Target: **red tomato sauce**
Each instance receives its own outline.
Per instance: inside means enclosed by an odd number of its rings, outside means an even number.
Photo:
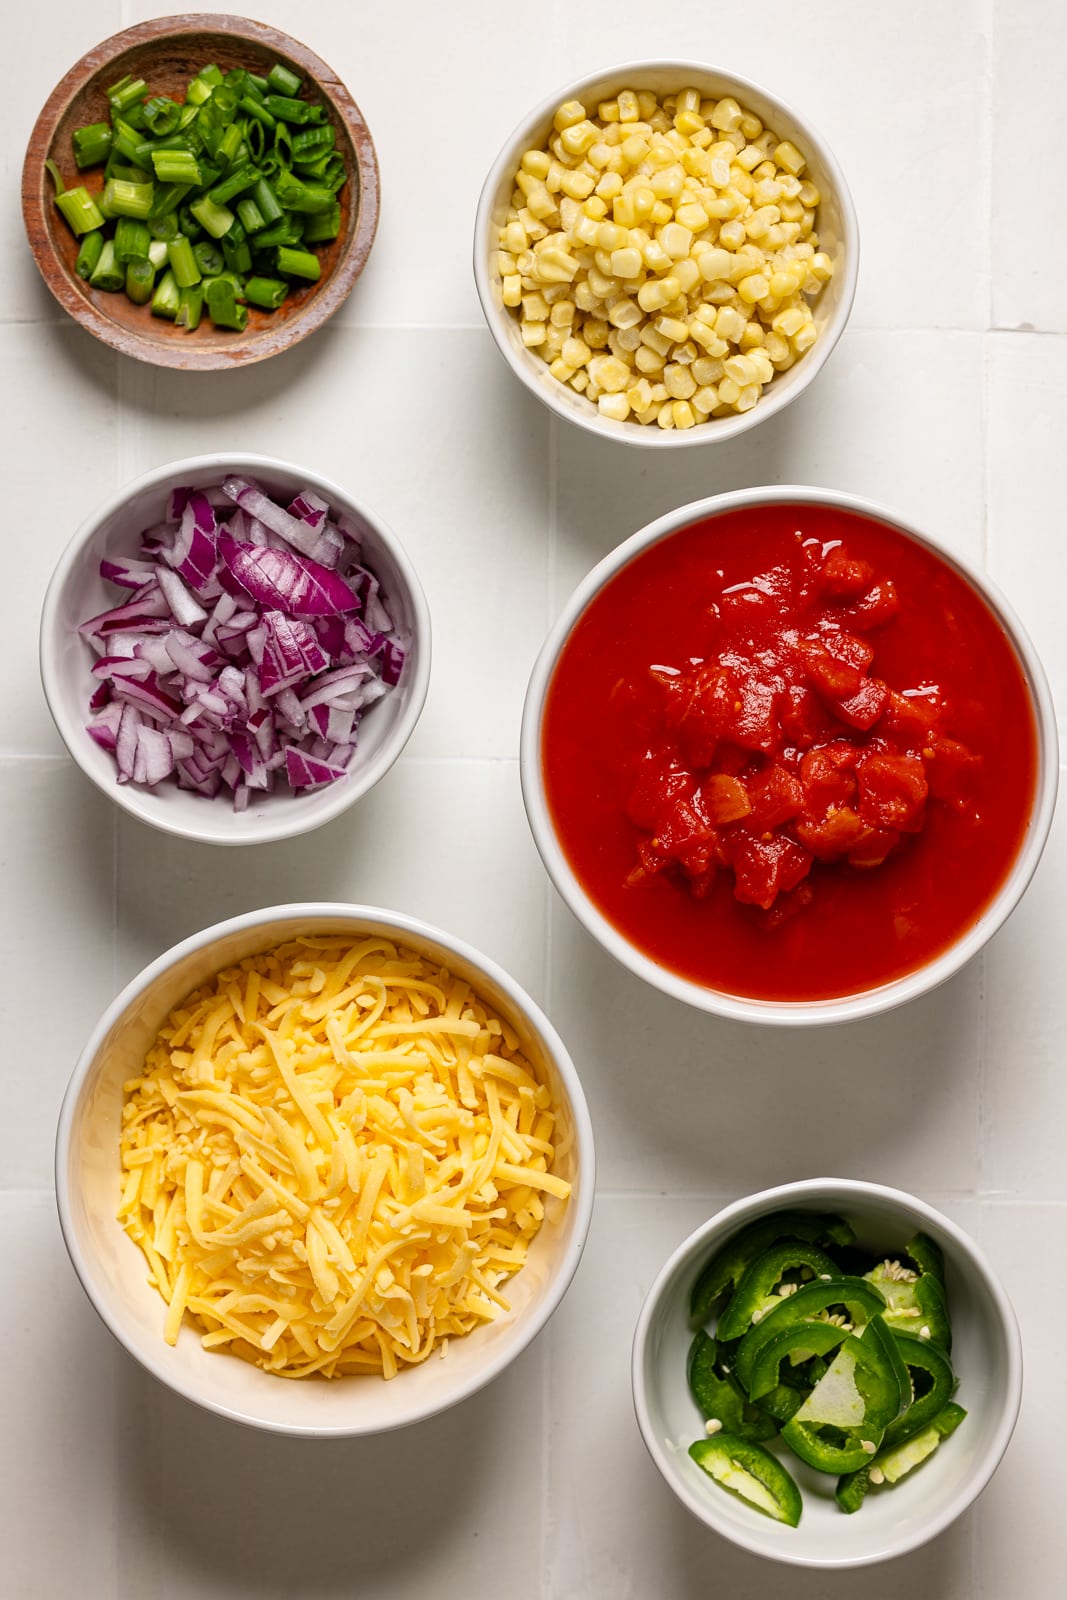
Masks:
[[[1012,644],[979,594],[935,555],[885,524],[828,506],[777,505],[727,513],[683,529],[635,558],[594,599],[567,638],[549,686],[542,728],[542,760],[548,810],[569,866],[602,914],[650,959],[703,986],[761,1000],[819,1000],[879,986],[927,964],[969,928],[997,894],[1023,842],[1036,786],[1037,737],[1028,689]]]

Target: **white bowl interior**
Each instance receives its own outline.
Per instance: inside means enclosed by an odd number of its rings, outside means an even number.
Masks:
[[[792,484],[731,492],[680,507],[635,533],[593,569],[571,596],[547,638],[532,671],[525,702],[520,743],[520,765],[524,803],[535,842],[554,885],[578,920],[617,961],[657,988],[697,1008],[743,1021],[802,1027],[841,1022],[886,1011],[938,986],[956,973],[987,942],[1008,917],[1029,884],[1045,847],[1054,812],[1059,778],[1057,717],[1044,669],[1021,622],[988,576],[891,511],[859,497],[830,490]],[[644,954],[602,914],[581,885],[561,847],[546,802],[540,752],[545,700],[558,657],[585,608],[618,571],[653,545],[697,521],[746,507],[791,502],[842,509],[882,522],[931,551],[981,596],[1012,644],[1031,696],[1037,748],[1037,769],[1032,811],[1019,853],[998,893],[975,921],[942,954],[915,971],[872,989],[836,999],[813,1001],[763,1001],[708,988],[676,974]]]
[[[87,1293],[108,1327],[142,1365],[184,1396],[239,1421],[289,1433],[351,1435],[397,1428],[444,1409],[484,1385],[520,1352],[552,1313],[579,1263],[592,1203],[593,1159],[588,1113],[572,1064],[555,1032],[522,990],[493,964],[421,923],[374,909],[295,905],[249,915],[212,929],[169,952],[138,978],[107,1013],[74,1074],[64,1107],[57,1144],[57,1191],[66,1245]],[[329,1381],[283,1381],[233,1356],[204,1351],[197,1330],[186,1322],[173,1349],[163,1343],[164,1302],[146,1280],[146,1260],[115,1218],[120,1182],[118,1151],[124,1080],[136,1075],[162,1021],[176,1003],[223,966],[312,928],[319,933],[384,933],[464,977],[516,1029],[524,1051],[550,1086],[559,1116],[560,1140],[555,1170],[575,1187],[568,1203],[545,1197],[545,1219],[522,1270],[507,1282],[511,1312],[449,1345],[446,1358],[433,1357],[387,1382],[370,1375]]]
[[[106,794],[142,820],[161,829],[207,842],[230,844],[255,843],[304,833],[331,819],[374,785],[395,761],[413,731],[426,696],[430,656],[429,614],[414,567],[387,526],[337,485],[311,471],[264,457],[228,454],[197,457],[146,474],[85,521],[63,554],[46,597],[41,624],[41,670],[46,696],[59,733],[79,766]],[[114,758],[85,733],[95,653],[77,631],[80,623],[121,602],[124,594],[99,576],[100,559],[135,555],[141,532],[163,519],[168,493],[175,487],[216,485],[227,472],[254,477],[272,494],[289,496],[306,484],[326,498],[334,512],[347,511],[362,526],[365,560],[378,577],[389,610],[412,644],[398,687],[368,710],[360,725],[358,748],[346,777],[329,785],[294,795],[284,784],[271,796],[253,797],[246,811],[235,814],[226,792],[210,800],[167,781],[154,789],[118,782]]]
[[[1009,1442],[1021,1399],[1021,1344],[1013,1311],[983,1256],[961,1230],[931,1207],[899,1191],[841,1180],[813,1180],[760,1194],[729,1207],[684,1242],[651,1288],[635,1338],[633,1376],[638,1418],[650,1454],[669,1485],[690,1510],[718,1532],[746,1549],[781,1561],[814,1566],[851,1566],[879,1561],[925,1542],[959,1515],[987,1483]],[[953,1337],[952,1364],[960,1381],[956,1399],[969,1413],[962,1426],[913,1474],[891,1489],[870,1493],[856,1514],[842,1514],[833,1498],[836,1480],[811,1470],[783,1447],[782,1460],[801,1488],[804,1512],[796,1530],[774,1522],[719,1487],[687,1456],[688,1445],[705,1435],[703,1419],[687,1388],[686,1357],[693,1335],[688,1316],[689,1295],[701,1270],[720,1245],[755,1217],[784,1208],[838,1212],[854,1225],[860,1242],[892,1257],[918,1229],[929,1233],[944,1249]]]
[[[858,270],[858,228],[844,177],[825,142],[798,114],[763,88],[720,69],[684,62],[655,61],[619,66],[563,88],[531,113],[512,134],[487,177],[478,211],[474,252],[476,281],[487,321],[500,350],[521,380],[547,405],[573,422],[621,442],[668,449],[729,438],[782,409],[816,376],[843,330],[852,306]],[[520,158],[528,148],[540,148],[548,135],[557,105],[578,97],[589,111],[625,87],[667,93],[693,85],[711,99],[731,94],[784,138],[792,140],[808,159],[805,175],[818,185],[822,198],[818,215],[819,246],[833,259],[835,272],[812,305],[819,339],[786,373],[778,374],[753,410],[735,417],[713,418],[690,430],[668,430],[602,417],[595,404],[551,376],[544,360],[523,345],[517,317],[503,305],[501,278],[495,262],[499,229],[506,220]]]

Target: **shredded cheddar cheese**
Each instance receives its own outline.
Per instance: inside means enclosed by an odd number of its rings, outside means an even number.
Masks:
[[[500,1285],[520,1269],[548,1206],[563,1204],[571,1187],[551,1170],[562,1143],[550,1094],[519,1050],[513,1033],[464,982],[385,938],[302,937],[222,971],[172,1012],[126,1092],[121,1139],[122,1190],[118,1218],[146,1256],[152,1282],[167,1303],[163,1337],[174,1345],[186,1314],[201,1330],[205,1348],[226,1349],[282,1377],[377,1372],[388,1378],[509,1307]]]

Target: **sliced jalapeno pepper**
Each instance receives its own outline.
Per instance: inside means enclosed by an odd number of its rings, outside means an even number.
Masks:
[[[909,1241],[905,1248],[905,1254],[917,1267],[921,1275],[927,1275],[935,1279],[944,1291],[945,1287],[945,1275],[944,1256],[940,1246],[929,1236],[920,1231]]]
[[[870,1319],[863,1331],[863,1337],[870,1340],[879,1347],[897,1383],[898,1393],[898,1416],[910,1406],[913,1398],[913,1388],[907,1365],[895,1335],[880,1313]]]
[[[883,1447],[867,1467],[843,1477],[836,1486],[835,1497],[842,1510],[849,1512],[857,1510],[871,1487],[892,1487],[933,1454],[943,1439],[949,1436],[966,1417],[966,1410],[950,1401],[927,1427],[889,1448]]]
[[[809,1268],[812,1277],[835,1279],[843,1275],[829,1255],[812,1243],[791,1240],[779,1243],[760,1255],[743,1272],[734,1292],[720,1318],[716,1332],[719,1339],[728,1341],[743,1336],[752,1324],[754,1313],[768,1314],[765,1303],[788,1271],[799,1268]]]
[[[714,1255],[701,1271],[691,1291],[690,1314],[693,1326],[703,1326],[722,1296],[734,1287],[747,1266],[772,1245],[784,1239],[802,1239],[825,1245],[829,1243],[847,1244],[855,1238],[854,1232],[849,1224],[837,1215],[784,1211],[756,1220],[743,1228]]]
[[[783,1361],[799,1352],[822,1355],[837,1349],[848,1335],[848,1330],[828,1322],[803,1322],[786,1328],[765,1344],[752,1367],[748,1383],[748,1392],[751,1399],[763,1403],[763,1397],[771,1393],[780,1383],[779,1369]]]
[[[947,1351],[951,1350],[951,1329],[944,1288],[934,1273],[924,1272],[918,1275],[894,1261],[883,1261],[865,1275],[867,1281],[874,1283],[887,1299],[886,1321],[892,1329],[921,1335],[932,1339]]]
[[[779,1459],[760,1445],[726,1433],[721,1433],[690,1445],[690,1457],[717,1483],[767,1515],[792,1527],[798,1526],[802,1509],[801,1497],[797,1485]]]
[[[881,1442],[888,1423],[896,1416],[900,1402],[898,1378],[877,1340],[849,1335],[843,1342],[827,1372],[782,1431],[782,1438],[804,1462],[824,1472],[846,1473],[858,1470],[871,1460]]]
[[[781,1303],[745,1335],[737,1349],[734,1367],[743,1388],[748,1390],[755,1361],[765,1346],[779,1333],[795,1324],[816,1318],[830,1306],[844,1305],[854,1323],[863,1324],[873,1315],[885,1311],[885,1300],[877,1287],[864,1279],[843,1276],[832,1281],[817,1281],[804,1285]]]
[[[705,1420],[719,1420],[726,1432],[753,1442],[775,1437],[779,1430],[773,1418],[748,1401],[732,1376],[721,1376],[716,1369],[717,1351],[716,1341],[702,1331],[696,1334],[690,1348],[687,1370],[690,1391]]]
[[[887,1427],[882,1448],[893,1448],[932,1423],[948,1404],[956,1386],[956,1381],[950,1364],[943,1351],[930,1340],[909,1333],[895,1332],[891,1333],[909,1375],[910,1401],[900,1415]]]

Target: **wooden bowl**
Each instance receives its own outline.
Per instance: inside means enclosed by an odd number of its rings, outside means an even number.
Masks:
[[[28,238],[42,276],[55,298],[90,333],[127,355],[152,364],[189,370],[221,369],[259,361],[287,349],[320,327],[341,306],[365,265],[375,235],[379,210],[379,175],[373,140],[358,108],[334,72],[308,48],[270,26],[240,16],[180,15],[150,20],[116,34],[90,51],[69,71],[48,98],[31,135],[23,170],[22,207]],[[240,66],[265,75],[277,60],[307,80],[312,98],[325,106],[349,175],[339,194],[342,227],[336,240],[317,248],[323,271],[319,282],[293,288],[282,306],[273,313],[250,308],[245,332],[215,329],[206,315],[192,334],[130,302],[124,294],[95,291],[74,273],[78,242],[55,205],[53,185],[43,162],[51,156],[69,188],[83,182],[93,194],[103,187],[102,167],[78,172],[70,139],[75,128],[108,119],[107,88],[128,73],[145,79],[151,92],[183,100],[189,80],[207,63],[215,63],[225,72]]]

